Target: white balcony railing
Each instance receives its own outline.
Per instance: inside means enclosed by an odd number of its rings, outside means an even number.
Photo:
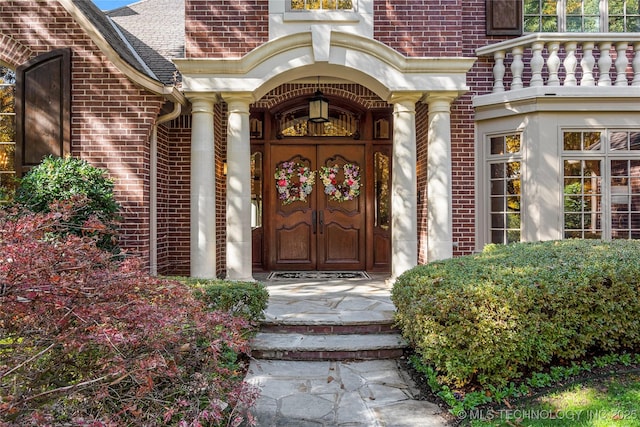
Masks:
[[[493,72],[493,93],[516,90],[531,87],[583,86],[587,87],[602,86],[640,86],[640,33],[536,33],[476,49],[477,56],[493,56],[494,61]]]

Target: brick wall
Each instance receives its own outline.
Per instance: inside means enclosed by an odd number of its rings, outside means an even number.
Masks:
[[[216,263],[218,277],[226,277],[226,177],[223,170],[223,162],[226,161],[227,133],[227,104],[222,102],[215,105],[214,110],[215,169],[216,189],[216,213],[217,217],[216,226]]]
[[[146,92],[136,87],[110,63],[63,7],[56,2],[23,0],[0,2],[0,60],[14,68],[34,56],[62,47],[72,47],[72,109],[71,136],[72,154],[85,159],[98,167],[107,168],[111,177],[115,180],[115,190],[117,201],[122,205],[124,221],[121,230],[121,245],[130,252],[140,255],[148,262],[149,248],[149,140],[154,122],[163,103],[161,97]]]
[[[166,150],[159,150],[158,173],[159,178],[158,187],[159,191],[158,202],[158,273],[169,275],[188,275],[190,270],[190,181],[191,135],[191,116],[183,115],[167,123],[166,130]]]
[[[170,194],[170,187],[171,179],[170,174],[172,170],[169,165],[169,158],[171,154],[169,130],[166,123],[158,126],[157,137],[157,268],[160,274],[169,274],[167,270],[170,247],[169,240],[169,224],[171,223],[172,211],[170,205],[171,199]]]
[[[229,0],[225,1],[209,0],[185,0],[186,24],[185,22],[186,38],[185,42],[186,56],[192,58],[217,57],[240,57],[255,48],[268,41],[269,30],[268,25],[268,0]]]
[[[459,56],[463,50],[463,40],[461,36],[463,25],[461,17],[463,6],[468,1],[458,0],[377,0],[374,4],[374,38],[407,56]]]
[[[427,260],[427,200],[428,189],[427,180],[427,159],[428,152],[427,148],[428,138],[428,109],[425,104],[419,103],[416,106],[416,166],[417,180],[418,202],[417,210],[418,240],[418,264],[424,264]]]

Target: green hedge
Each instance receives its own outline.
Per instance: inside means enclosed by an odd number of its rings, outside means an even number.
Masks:
[[[264,311],[267,306],[269,295],[265,286],[258,282],[248,282],[217,280],[210,280],[191,278],[181,278],[179,279],[193,288],[196,297],[205,301],[210,309],[215,310],[228,311],[235,315],[243,317],[252,322],[258,322],[264,319]]]
[[[640,349],[640,242],[621,240],[611,242],[572,240],[488,246],[481,254],[456,258],[417,267],[400,276],[392,289],[392,299],[397,308],[397,321],[404,334],[425,363],[434,367],[443,383],[458,387],[476,382],[482,385],[502,385],[532,370],[539,370],[552,363],[568,363],[602,352]]]
[[[37,213],[50,212],[51,204],[64,201],[73,203],[73,210],[65,226],[59,233],[63,235],[69,233],[80,235],[85,235],[84,223],[93,216],[97,217],[106,227],[102,232],[97,243],[100,248],[110,251],[119,252],[117,245],[117,225],[120,218],[120,205],[116,202],[114,192],[114,181],[108,177],[107,171],[93,166],[83,159],[72,157],[63,157],[47,156],[21,179],[14,196],[14,201],[32,211]]]

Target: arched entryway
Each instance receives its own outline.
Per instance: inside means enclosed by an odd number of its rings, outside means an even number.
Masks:
[[[363,108],[364,102],[352,102],[340,96],[328,95],[329,113],[327,122],[315,123],[309,121],[308,101],[313,90],[310,86],[301,85],[292,93],[309,92],[309,95],[300,95],[267,109],[254,108],[251,113],[252,143],[252,255],[254,270],[361,270],[389,272],[391,267],[391,189],[392,107],[380,99],[374,104],[378,108]],[[373,94],[358,85],[333,84],[334,92]]]
[[[428,129],[427,192],[427,242],[429,259],[449,258],[453,251],[451,215],[452,201],[451,174],[451,139],[450,106],[455,98],[467,91],[466,74],[476,59],[459,57],[415,58],[405,57],[389,47],[370,38],[313,25],[309,31],[280,37],[262,45],[241,58],[194,58],[174,61],[182,75],[184,92],[192,104],[191,223],[191,276],[213,277],[216,270],[216,218],[210,215],[216,208],[215,182],[210,171],[216,170],[214,106],[217,102],[226,101],[228,111],[226,137],[228,173],[226,191],[226,278],[233,280],[252,280],[251,178],[249,168],[251,159],[250,116],[251,105],[275,88],[291,83],[299,83],[320,77],[363,85],[393,107],[391,203],[394,214],[391,219],[391,276],[395,277],[417,264],[418,256],[416,124],[415,111],[416,103],[423,102],[428,105],[429,121],[423,128]]]

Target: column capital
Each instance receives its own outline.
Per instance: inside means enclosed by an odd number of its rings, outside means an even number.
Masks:
[[[191,110],[192,114],[196,114],[200,113],[205,114],[213,114],[215,101],[214,99],[207,97],[200,97],[196,98],[190,98],[191,106]]]
[[[446,91],[441,92],[430,92],[426,95],[425,100],[428,105],[429,112],[449,112],[451,104],[460,94],[456,91]]]
[[[411,110],[415,110],[415,104],[424,96],[423,92],[407,91],[399,91],[395,92],[392,92],[390,96],[387,99],[388,102],[396,105],[396,110],[398,106],[402,105],[405,109],[411,106]]]
[[[219,95],[215,93],[210,93],[192,92],[190,93],[186,93],[185,95],[189,101],[193,104],[194,103],[210,103],[214,104],[219,103],[220,99]]]
[[[250,104],[255,103],[255,98],[252,92],[225,92],[221,94],[222,98],[228,105],[228,112],[244,113],[248,113]]]

